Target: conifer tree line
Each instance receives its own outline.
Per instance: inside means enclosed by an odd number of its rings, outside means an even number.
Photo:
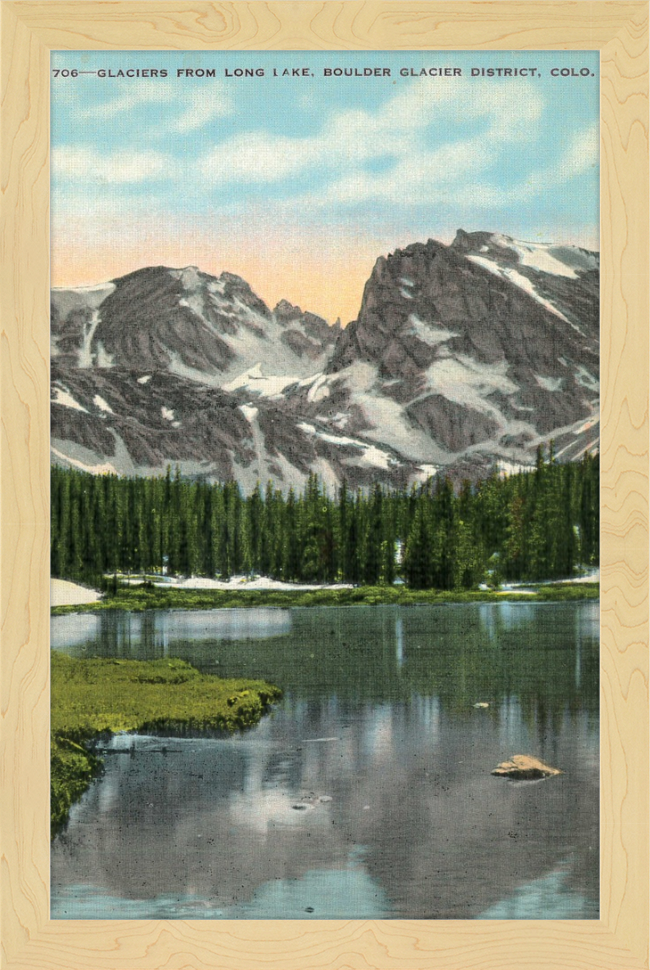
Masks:
[[[182,478],[177,472],[158,477],[127,477],[99,475],[53,466],[51,500],[51,575],[98,584],[102,576],[116,572],[161,573],[227,578],[244,574],[258,574],[286,581],[390,585],[399,577],[414,589],[469,589],[482,582],[539,580],[570,577],[583,568],[599,563],[599,456],[585,455],[580,462],[562,464],[539,448],[535,470],[500,478],[497,474],[475,484],[465,483],[457,492],[443,475],[401,492],[376,485],[368,490],[352,490],[344,481],[332,495],[313,473],[300,493],[291,488],[286,495],[272,483],[245,496],[234,481],[214,484]]]

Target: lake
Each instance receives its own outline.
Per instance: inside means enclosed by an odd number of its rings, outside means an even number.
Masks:
[[[53,918],[320,919],[348,918],[503,919],[598,919],[599,893],[599,605],[592,601],[554,604],[498,603],[403,607],[388,606],[80,614],[51,618],[51,647],[73,655],[134,658],[181,657],[208,674],[265,679],[283,688],[285,698],[257,727],[233,738],[117,736],[100,747],[106,770],[72,809],[68,826],[51,844],[51,910]],[[541,782],[514,782],[490,775],[493,767],[515,754],[532,754],[564,772]]]

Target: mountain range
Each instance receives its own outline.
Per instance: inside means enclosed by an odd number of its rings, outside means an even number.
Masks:
[[[533,466],[538,446],[553,440],[558,460],[573,460],[599,447],[599,254],[572,246],[521,242],[499,233],[459,231],[450,246],[430,239],[379,257],[366,284],[358,316],[344,329],[283,300],[271,310],[241,277],[225,272],[216,278],[195,268],[148,267],[96,286],[51,291],[52,461],[92,471],[152,475],[178,465],[183,474],[213,480],[236,479],[246,491],[271,479],[283,488],[302,485],[311,471],[332,487],[345,478],[354,487],[378,481],[394,487],[425,479],[442,469],[456,480],[482,478],[495,467],[507,471]]]

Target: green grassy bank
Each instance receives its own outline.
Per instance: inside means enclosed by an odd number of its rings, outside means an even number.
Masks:
[[[362,586],[349,589],[290,590],[272,591],[242,589],[234,591],[161,588],[149,584],[118,588],[116,593],[106,595],[102,602],[79,606],[61,606],[52,608],[52,615],[115,609],[135,612],[150,609],[218,609],[224,608],[338,606],[390,604],[401,605],[459,603],[512,601],[543,602],[597,599],[599,595],[599,583],[528,585],[535,593],[519,593],[515,590],[464,591],[412,590],[404,586]]]
[[[227,680],[204,674],[179,659],[147,661],[88,659],[74,659],[53,651],[51,657],[51,817],[52,835],[65,823],[71,805],[81,796],[101,767],[101,762],[88,746],[93,739],[123,731],[221,731],[229,733],[255,725],[273,702],[280,698],[281,690],[261,681]]]

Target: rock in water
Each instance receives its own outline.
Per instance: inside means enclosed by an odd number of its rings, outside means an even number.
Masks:
[[[545,778],[561,774],[561,770],[547,765],[535,757],[524,755],[514,755],[511,760],[500,764],[492,771],[492,775],[507,777],[516,780],[533,780]]]

